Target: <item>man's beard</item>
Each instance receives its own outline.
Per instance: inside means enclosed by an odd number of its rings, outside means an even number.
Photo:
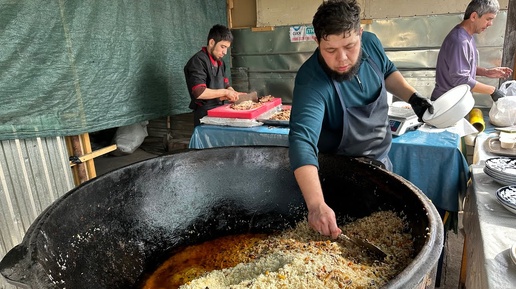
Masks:
[[[362,50],[360,50],[359,57],[358,55],[357,61],[350,69],[348,72],[343,73],[339,73],[328,66],[319,52],[319,59],[318,59],[321,66],[331,79],[336,81],[339,82],[350,80],[352,77],[356,75],[358,71],[360,66],[360,62],[362,55]]]
[[[212,57],[215,61],[219,61],[222,59],[218,57],[214,54],[215,47],[213,47],[209,52]]]

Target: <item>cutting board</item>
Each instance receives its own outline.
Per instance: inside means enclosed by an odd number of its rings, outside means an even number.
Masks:
[[[216,108],[211,109],[207,111],[207,115],[211,117],[232,118],[254,119],[265,112],[274,108],[282,104],[281,98],[274,98],[272,101],[266,102],[259,107],[255,109],[247,110],[235,110],[230,108],[231,104],[224,105]]]

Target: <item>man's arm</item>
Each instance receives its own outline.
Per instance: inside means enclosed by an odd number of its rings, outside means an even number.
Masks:
[[[385,81],[387,91],[407,102],[408,102],[410,98],[416,90],[416,89],[411,86],[405,79],[399,71],[395,71],[388,76]]]
[[[184,67],[184,73],[188,89],[190,90],[191,96],[194,99],[204,100],[215,99],[235,101],[238,100],[238,95],[242,93],[236,92],[229,84],[229,82],[225,77],[224,82],[224,88],[216,89],[207,88],[207,81],[209,72],[205,62],[199,54],[195,54]]]
[[[313,229],[324,235],[330,235],[334,238],[337,238],[342,231],[337,225],[335,213],[325,202],[319,178],[317,167],[312,165],[306,165],[296,169],[294,172],[297,182],[301,190],[309,212],[308,218],[309,224]]]
[[[496,89],[496,87],[490,85],[484,84],[478,81],[477,81],[475,85],[471,90],[473,92],[484,94],[488,94],[489,95],[493,93]]]
[[[514,71],[510,68],[506,67],[502,67],[488,68],[477,67],[476,74],[478,76],[483,76],[491,78],[509,78],[513,72]]]
[[[497,67],[488,69],[480,67],[477,67],[476,76],[482,76],[492,78],[506,78],[510,77],[513,71],[507,67]],[[470,91],[483,94],[488,94],[490,95],[494,93],[496,89],[496,87],[482,83],[477,81],[475,85]]]
[[[203,91],[198,95],[196,99],[213,99],[218,98],[221,100],[225,100],[234,101],[238,100],[238,95],[242,93],[240,93],[236,91],[231,87],[226,88],[222,89],[212,89],[204,87]],[[194,94],[195,96],[195,92],[194,90]]]
[[[387,90],[403,100],[409,103],[417,116],[419,121],[422,121],[423,116],[427,109],[430,113],[434,113],[434,109],[431,103],[428,98],[421,96],[404,78],[399,71],[395,71],[388,76],[385,81]]]

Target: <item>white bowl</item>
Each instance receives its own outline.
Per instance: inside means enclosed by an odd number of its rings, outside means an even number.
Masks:
[[[499,136],[500,146],[505,149],[511,149],[515,147],[516,143],[516,133],[510,133],[501,131],[499,134]]]
[[[499,136],[500,138],[504,138],[516,140],[516,132],[512,132],[500,131]]]
[[[438,128],[446,128],[454,125],[468,114],[474,106],[475,102],[468,84],[463,84],[449,90],[432,103],[435,112],[431,115],[427,110],[423,116],[423,121]]]
[[[516,143],[516,139],[504,138],[499,138],[501,148],[507,149],[511,149],[515,147]]]

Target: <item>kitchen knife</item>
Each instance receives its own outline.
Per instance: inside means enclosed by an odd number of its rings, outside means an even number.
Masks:
[[[250,100],[254,102],[258,102],[257,92],[255,91],[245,94],[241,94],[240,93],[239,98],[236,102],[235,100],[235,104],[238,104],[242,102]]]

